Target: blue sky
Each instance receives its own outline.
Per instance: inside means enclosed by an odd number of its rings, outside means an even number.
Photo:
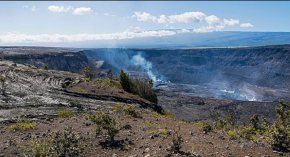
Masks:
[[[115,39],[120,40],[130,38],[139,38],[149,36],[161,36],[172,35],[172,32],[165,30],[172,29],[180,29],[182,33],[205,33],[215,31],[243,31],[290,32],[290,2],[192,2],[154,2],[150,1],[144,2],[92,2],[39,2],[33,1],[31,2],[0,2],[0,17],[1,21],[0,28],[0,44],[3,45],[13,43],[27,43],[85,41],[100,40],[108,40]]]

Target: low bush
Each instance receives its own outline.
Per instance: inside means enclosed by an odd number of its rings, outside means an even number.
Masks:
[[[271,133],[271,143],[272,147],[274,150],[283,151],[289,151],[290,145],[290,104],[285,103],[283,100],[281,100],[279,105],[276,110],[277,114],[277,118],[275,122],[272,127]]]
[[[75,112],[70,110],[65,110],[57,112],[57,116],[60,118],[70,118],[74,116],[75,116]]]
[[[171,150],[173,153],[177,153],[181,152],[182,145],[183,143],[183,139],[181,135],[180,135],[178,131],[175,131],[173,135],[172,142]]]
[[[125,114],[129,115],[135,118],[141,118],[141,114],[137,111],[136,107],[131,105],[126,105],[124,108],[124,110]]]
[[[105,79],[101,79],[97,81],[100,82],[101,86],[104,87],[112,87],[118,89],[122,89],[122,87],[119,81],[107,78]]]
[[[227,133],[227,135],[228,135],[230,139],[238,139],[239,137],[239,135],[237,131],[233,130],[229,130]]]
[[[120,128],[117,123],[115,119],[107,113],[101,112],[99,112],[95,114],[97,115],[90,116],[91,121],[96,124],[96,135],[100,135],[100,134],[104,133],[103,131],[105,131],[105,133],[106,134],[109,136],[109,142],[114,142],[114,138],[119,132]]]
[[[131,116],[135,118],[142,118],[141,114],[140,113],[137,109],[136,106],[130,105],[119,104],[115,104],[114,106],[113,104],[113,110],[118,111],[124,112],[125,114]]]
[[[50,143],[46,141],[44,141],[33,139],[32,144],[32,152],[33,156],[38,157],[52,157],[52,143]]]
[[[83,72],[84,77],[86,81],[90,81],[95,77],[95,73],[92,68],[88,67],[90,66],[85,66],[87,67],[84,67]]]
[[[52,149],[51,147],[53,154],[54,152],[55,156],[62,157],[76,157],[81,155],[83,151],[83,149],[80,142],[80,138],[79,134],[75,133],[72,129],[73,128],[68,127],[62,132],[58,131],[55,135],[52,142],[53,144]]]
[[[13,131],[25,131],[35,129],[37,128],[37,125],[33,123],[26,123],[22,122],[24,123],[19,123],[13,124],[9,126],[9,129]]]

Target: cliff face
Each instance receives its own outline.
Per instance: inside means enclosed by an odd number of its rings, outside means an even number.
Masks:
[[[20,64],[28,64],[33,65],[39,68],[43,68],[46,64],[47,65],[49,69],[66,71],[75,72],[80,72],[83,68],[85,66],[89,64],[86,55],[81,51],[83,50],[76,49],[54,48],[31,47],[3,47],[1,48],[0,49],[0,55],[2,59],[13,61]]]
[[[279,87],[281,88],[289,86],[290,74],[290,46],[269,46],[265,47],[232,48],[191,49],[183,50],[143,50],[145,58],[152,62],[153,66],[162,74],[166,76],[171,81],[179,83],[191,83],[189,84],[207,83],[216,80],[226,80],[232,82],[239,82],[243,81],[258,85],[261,85],[271,87]]]
[[[151,79],[155,77],[165,81],[170,81],[171,83],[178,84],[179,92],[193,93],[197,96],[203,96],[223,98],[229,98],[229,94],[232,99],[247,100],[260,100],[271,101],[281,97],[289,97],[290,77],[290,45],[283,45],[281,46],[271,46],[232,48],[210,48],[188,49],[97,49],[84,52],[91,58],[95,58],[98,60],[104,60],[103,68],[111,68],[118,71],[122,69],[129,71],[145,71],[148,75],[152,75]],[[185,84],[196,85],[199,87],[191,86],[185,86],[181,88],[180,84]]]

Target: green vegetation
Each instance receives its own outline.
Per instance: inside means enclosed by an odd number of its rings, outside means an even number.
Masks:
[[[182,145],[183,143],[183,139],[181,135],[179,133],[180,129],[179,127],[179,131],[175,131],[173,135],[172,141],[172,145],[171,150],[173,153],[177,153],[181,152]]]
[[[74,116],[75,116],[75,112],[70,110],[65,110],[57,112],[57,116],[60,118],[70,118]]]
[[[37,127],[37,125],[33,123],[28,123],[22,122],[24,123],[19,123],[13,124],[9,126],[9,130],[11,130],[15,132],[16,131],[26,131],[34,129],[38,128]]]
[[[114,141],[114,137],[119,133],[120,129],[120,128],[117,124],[116,120],[111,116],[107,113],[101,112],[99,112],[94,115],[90,116],[91,121],[96,124],[96,136],[102,134],[104,130],[109,137],[109,142],[113,143]]]
[[[227,132],[227,136],[228,135],[230,139],[238,139],[239,137],[238,132],[234,130],[230,130]]]
[[[279,105],[276,110],[277,114],[277,118],[275,122],[272,127],[271,134],[271,139],[272,139],[271,143],[272,147],[274,150],[283,151],[289,151],[290,145],[290,104],[285,103],[283,100],[281,100]]]
[[[56,132],[52,142],[53,143],[52,152],[56,155],[54,156],[63,157],[68,157],[72,156],[76,157],[81,155],[83,151],[83,149],[81,146],[80,141],[80,137],[77,133],[73,132],[72,128],[68,127],[62,132]]]
[[[62,132],[59,131],[54,134],[51,140],[45,140],[47,141],[33,139],[32,144],[32,155],[38,157],[77,157],[82,155],[83,149],[80,142],[81,138],[80,137],[77,133],[73,132],[72,128],[68,127]]]
[[[0,81],[1,89],[1,93],[2,95],[6,95],[6,86],[7,88],[6,83],[6,77],[5,77],[1,75],[0,76]]]
[[[141,114],[137,111],[136,107],[131,105],[126,105],[124,108],[124,112],[128,115],[129,115],[135,118],[141,118]]]
[[[90,81],[92,80],[93,77],[94,79],[95,75],[93,71],[90,67],[86,66],[85,68],[84,66],[83,73],[85,80]]]
[[[49,68],[47,64],[45,64],[43,68],[44,70],[48,70]]]
[[[175,115],[164,109],[163,108],[161,113],[154,112],[149,115],[151,117],[156,118],[160,118],[160,117],[168,119],[172,119],[176,118]]]
[[[157,137],[161,137],[166,138],[170,135],[170,131],[166,128],[162,128],[164,129],[159,129],[151,131],[150,132],[151,135]]]
[[[131,116],[135,118],[142,118],[142,117],[140,113],[137,109],[136,106],[130,105],[120,104],[117,104],[113,105],[113,110],[117,111],[121,111],[125,113],[127,115]]]
[[[125,73],[122,69],[119,76],[120,82],[120,83],[123,89],[127,92],[132,93],[133,91],[133,89],[132,84],[129,77],[127,73]]]
[[[195,121],[190,123],[192,123],[192,124],[196,126],[201,127],[203,132],[206,134],[209,132],[210,132],[214,129],[213,128],[209,123],[202,121]]]
[[[107,73],[107,75],[110,81],[114,80],[113,79],[113,71],[110,69]]]
[[[123,89],[127,92],[135,94],[140,96],[141,97],[154,103],[157,103],[158,101],[157,96],[153,89],[152,88],[152,81],[147,81],[136,79],[131,79],[128,74],[127,74],[122,70],[121,70],[119,78],[120,79],[120,83]]]
[[[119,81],[117,80],[115,80],[108,78],[104,79],[101,79],[97,81],[97,82],[101,84],[102,87],[113,87],[117,89],[122,89],[122,87]]]
[[[47,157],[52,156],[51,153],[52,144],[46,141],[43,141],[37,140],[34,138],[32,142],[32,152],[33,156],[38,157]]]

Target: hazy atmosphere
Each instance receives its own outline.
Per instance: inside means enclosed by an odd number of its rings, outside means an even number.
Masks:
[[[71,1],[0,1],[0,157],[170,157],[290,157],[290,1]]]
[[[141,39],[148,38],[158,38],[175,36],[181,34],[201,34],[218,31],[268,32],[289,32],[290,22],[287,17],[290,13],[290,2],[181,2],[92,2],[1,2],[0,9],[1,26],[0,27],[0,45],[26,45],[84,47],[123,47],[130,43],[132,39],[138,39],[140,44],[145,42]]]

